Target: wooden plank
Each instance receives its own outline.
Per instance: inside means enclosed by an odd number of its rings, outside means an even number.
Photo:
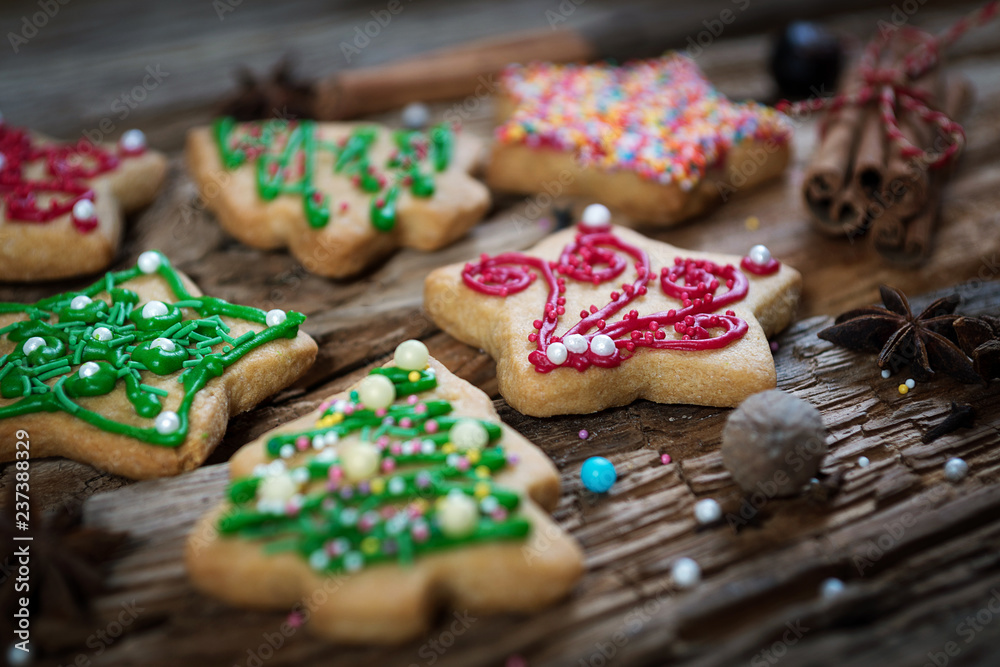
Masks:
[[[639,403],[595,415],[537,419],[520,415],[498,400],[502,418],[546,450],[562,472],[564,491],[554,517],[582,543],[587,555],[587,574],[569,600],[536,616],[479,618],[440,655],[424,640],[389,649],[339,649],[332,656],[321,643],[297,631],[272,658],[273,664],[426,664],[432,654],[440,665],[496,664],[516,652],[535,664],[600,664],[599,657],[611,651],[622,665],[672,658],[687,664],[722,664],[750,658],[781,640],[789,622],[809,629],[781,664],[809,664],[810,646],[865,646],[873,661],[903,648],[884,643],[899,618],[948,619],[963,605],[974,609],[988,603],[991,587],[1000,586],[1000,430],[1000,386],[964,386],[947,379],[919,385],[905,397],[897,393],[898,378],[882,380],[872,357],[838,349],[814,335],[831,320],[819,317],[801,321],[780,338],[776,361],[780,386],[820,407],[830,429],[832,448],[822,467],[823,490],[781,500],[745,499],[720,463],[719,444],[727,410]],[[140,483],[89,498],[84,507],[90,525],[131,528],[130,548],[114,563],[110,582],[117,590],[99,600],[98,609],[109,619],[120,611],[122,601],[135,599],[151,628],[134,632],[108,650],[107,665],[154,657],[151,664],[176,664],[182,660],[241,663],[281,626],[285,614],[236,611],[193,592],[180,565],[184,538],[197,517],[218,500],[228,477],[224,463],[176,478]],[[982,417],[976,427],[921,445],[918,436],[947,412],[947,399],[971,402]],[[468,379],[491,376],[489,365],[469,362],[482,356],[440,334],[427,339],[432,353]],[[577,476],[584,458],[599,453],[616,462],[620,480],[606,497],[584,491]],[[669,565],[681,554],[697,558],[707,578],[694,592],[682,593],[670,584]],[[703,497],[717,498],[731,520],[716,527],[698,528],[693,518],[692,503]],[[964,312],[995,311],[1000,299],[1000,283],[965,289]],[[959,486],[944,481],[942,463],[948,456],[964,456],[973,473]],[[826,601],[819,596],[820,581],[829,576],[841,577],[849,585],[843,597]],[[447,617],[427,638],[450,642]],[[343,383],[306,393],[300,400],[311,404]],[[944,642],[954,625],[940,627],[932,639]],[[855,464],[862,453],[873,462],[865,469]],[[663,466],[658,458],[668,451],[676,462]],[[857,625],[861,638],[838,630]],[[581,427],[591,431],[587,441],[576,436]],[[916,300],[917,309],[935,295]]]

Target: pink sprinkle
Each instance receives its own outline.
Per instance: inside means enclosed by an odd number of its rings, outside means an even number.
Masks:
[[[409,417],[404,417],[400,420],[399,425],[404,428],[408,428],[412,427],[412,421]]]
[[[383,460],[381,466],[382,470],[386,473],[390,473],[394,470],[396,466],[394,458],[387,458]]]
[[[343,413],[346,415],[351,415],[354,411],[354,406],[353,406],[349,404],[344,407]]]
[[[435,419],[431,419],[426,422],[425,427],[425,431],[430,434],[433,434],[437,432],[439,427]]]
[[[506,520],[507,516],[507,511],[504,507],[499,507],[490,515],[494,520],[500,522]]]
[[[391,443],[390,450],[393,455],[398,456],[402,454],[403,448],[400,443]]]
[[[376,444],[383,449],[389,445],[390,441],[389,436],[383,435],[377,439]]]
[[[296,611],[292,611],[287,617],[286,621],[289,626],[293,628],[300,628],[303,624],[303,618],[301,614]]]
[[[305,451],[309,446],[309,439],[303,436],[296,439],[295,444],[296,448],[300,451]]]
[[[589,436],[589,432],[585,429],[581,429],[578,434],[580,439],[584,440],[588,438]]]
[[[320,404],[319,409],[321,412],[325,412],[331,406],[331,402],[329,401],[325,401]]]
[[[339,466],[331,466],[328,470],[328,476],[330,480],[334,481],[338,481],[342,478],[343,474],[342,468]]]
[[[771,341],[769,345],[770,345],[770,349],[772,353],[777,352],[779,348],[779,344],[775,341]]]
[[[469,460],[463,457],[456,462],[455,467],[458,470],[463,472],[468,470],[470,465]]]
[[[380,408],[375,411],[375,415],[378,417],[384,417],[387,413],[387,412],[386,408]]]
[[[418,399],[416,395],[412,394],[407,398],[407,402],[409,405],[413,405],[417,403]]]
[[[665,465],[670,464],[672,460],[671,456],[668,454],[662,454],[660,458],[662,464]]]
[[[427,412],[427,408],[426,404],[419,404],[414,407],[414,412],[417,414],[422,414]]]

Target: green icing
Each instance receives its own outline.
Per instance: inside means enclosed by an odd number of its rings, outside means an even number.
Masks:
[[[226,493],[233,507],[220,518],[217,527],[222,536],[261,540],[266,553],[293,551],[307,559],[315,570],[326,573],[351,572],[369,565],[392,562],[406,564],[427,553],[488,541],[524,539],[530,531],[530,522],[518,512],[521,500],[519,493],[494,484],[493,475],[512,464],[500,442],[502,431],[498,423],[476,419],[487,431],[489,442],[483,449],[459,451],[449,442],[448,431],[460,418],[452,415],[452,404],[444,400],[418,400],[412,397],[438,386],[433,371],[414,372],[391,367],[374,369],[372,373],[387,376],[396,386],[397,403],[378,413],[359,407],[356,391],[346,400],[325,404],[314,429],[276,435],[265,444],[273,463],[259,466],[251,475],[234,479]],[[345,479],[334,443],[350,433],[377,448],[382,470],[372,478],[352,484]],[[456,492],[475,499],[479,516],[465,535],[446,534],[439,522],[438,502]],[[261,485],[273,482],[276,475],[295,481],[296,494],[286,504],[261,495]],[[299,452],[306,455],[292,468],[284,463]]]
[[[267,327],[265,311],[207,296],[193,297],[165,257],[158,253],[159,263],[156,272],[175,296],[163,315],[144,316],[138,293],[121,286],[143,274],[138,267],[109,274],[80,292],[58,294],[33,304],[0,303],[0,314],[19,314],[27,317],[0,328],[0,339],[4,336],[16,346],[9,354],[0,357],[0,397],[14,401],[0,408],[0,420],[40,412],[64,411],[102,430],[135,438],[156,446],[177,447],[187,439],[189,410],[196,395],[207,383],[250,351],[273,340],[295,337],[305,315],[290,311],[282,323]],[[139,418],[153,420],[164,411],[161,399],[169,393],[142,380],[149,376],[175,375],[183,394],[176,411],[179,428],[164,433],[157,430],[154,423],[144,426],[123,423],[83,406],[74,399],[106,395],[124,385],[124,393]],[[249,331],[235,338],[221,316],[243,320],[265,326],[261,332]],[[74,309],[70,303],[79,295],[92,300]],[[81,368],[90,361],[96,364],[91,375],[81,375]],[[25,354],[24,344],[35,337],[42,340]],[[105,292],[110,302],[96,297]],[[170,342],[153,345],[158,338]]]
[[[334,157],[333,172],[350,177],[356,187],[371,195],[370,220],[377,230],[387,232],[394,228],[397,217],[397,201],[402,188],[409,188],[413,196],[427,198],[434,195],[435,185],[432,173],[446,170],[452,158],[454,133],[448,125],[439,125],[426,132],[400,130],[392,133],[396,151],[380,166],[371,163],[370,152],[378,137],[378,129],[371,126],[358,127],[340,143],[319,139],[316,122],[271,120],[239,124],[230,116],[215,120],[213,131],[225,168],[235,169],[249,162],[255,162],[258,193],[264,201],[271,201],[281,195],[299,195],[307,221],[312,228],[324,228],[328,223],[331,215],[329,198],[315,186],[315,166],[317,151],[329,151]]]

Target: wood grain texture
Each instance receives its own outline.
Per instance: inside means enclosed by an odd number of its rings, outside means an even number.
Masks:
[[[137,11],[125,0],[69,3],[17,56],[0,48],[0,98],[7,120],[69,139],[111,117],[114,137],[131,125],[147,131],[152,145],[172,152],[167,187],[153,205],[130,219],[118,269],[149,248],[160,248],[207,293],[250,305],[301,310],[310,316],[305,329],[321,346],[316,364],[300,382],[233,421],[206,468],[180,478],[133,484],[62,459],[32,464],[32,494],[46,508],[84,500],[88,522],[131,531],[130,543],[111,569],[112,592],[100,599],[92,632],[103,631],[133,598],[143,610],[122,638],[51,657],[51,664],[70,664],[79,656],[95,665],[250,664],[273,653],[264,664],[497,665],[517,653],[533,664],[598,665],[611,664],[922,665],[952,641],[961,653],[950,664],[998,664],[1000,623],[987,605],[1000,586],[999,385],[983,390],[943,381],[923,384],[904,398],[875,372],[874,359],[833,348],[813,335],[835,313],[876,300],[878,283],[892,284],[912,295],[971,280],[965,312],[1000,311],[1000,22],[967,36],[949,53],[950,65],[974,82],[978,98],[965,127],[969,146],[946,192],[934,256],[919,271],[886,267],[864,243],[820,237],[809,228],[798,198],[804,163],[816,144],[811,120],[796,127],[794,162],[783,180],[733,199],[708,217],[649,235],[681,247],[737,254],[761,242],[805,276],[800,319],[782,338],[776,358],[779,386],[820,406],[833,434],[822,485],[800,498],[765,502],[743,526],[696,529],[691,511],[695,499],[714,496],[728,512],[740,511],[741,497],[721,463],[719,440],[726,410],[641,403],[584,417],[533,419],[517,414],[498,397],[493,361],[437,331],[421,310],[422,278],[435,267],[489,252],[527,248],[551,230],[550,211],[533,198],[503,197],[469,237],[435,255],[403,250],[354,282],[331,281],[310,275],[284,253],[255,251],[230,239],[203,208],[178,152],[188,127],[205,122],[239,64],[263,70],[294,46],[305,76],[318,76],[347,65],[337,47],[376,5],[295,0],[283,3],[244,2],[220,21],[210,2],[187,0]],[[448,368],[494,397],[502,418],[554,457],[565,487],[554,518],[584,544],[589,572],[571,599],[535,617],[477,618],[462,635],[450,635],[452,619],[446,619],[423,641],[390,650],[334,650],[298,631],[271,648],[285,615],[237,611],[196,594],[187,584],[179,554],[188,528],[216,501],[226,480],[225,462],[239,447],[272,427],[312,410],[325,397],[349,385],[408,337],[420,337]],[[410,5],[356,61],[370,64],[505,31],[546,27],[545,5],[521,0],[464,10],[443,2]],[[734,98],[768,99],[773,95],[766,71],[768,35],[725,36],[696,57],[710,79]],[[968,400],[980,411],[977,426],[923,446],[918,436],[945,415],[949,399]],[[607,498],[586,494],[577,479],[581,463],[595,453],[613,458],[622,479]],[[468,132],[489,137],[492,103],[485,97],[434,105],[435,115],[458,114]],[[146,64],[172,73],[123,119],[111,111],[112,101],[141,82]],[[678,593],[669,580],[669,565],[679,554],[698,558],[707,580],[693,593]],[[0,300],[28,301],[90,283],[89,278],[32,286],[0,285]],[[832,26],[854,37],[871,34],[880,18],[891,22],[892,6],[831,19]],[[975,5],[927,2],[910,21],[939,30]],[[0,26],[14,31],[38,6],[26,0],[0,6]],[[942,463],[954,454],[967,459],[974,473],[959,487],[943,481]],[[607,15],[621,4],[589,0],[568,17],[568,25]],[[817,585],[829,575],[848,582],[846,594],[828,603],[818,598]],[[14,470],[0,470],[0,488],[12,483]],[[694,13],[708,21],[719,14],[707,6]],[[873,461],[864,471],[853,466],[860,454]],[[970,627],[967,615],[993,619]],[[664,451],[678,463],[659,465]],[[397,124],[398,113],[377,118]],[[805,633],[788,635],[788,622]]]

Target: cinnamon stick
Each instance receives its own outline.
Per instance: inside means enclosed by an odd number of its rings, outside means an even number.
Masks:
[[[845,198],[845,188],[850,178],[859,125],[864,110],[849,105],[829,114],[823,119],[825,131],[810,163],[807,168],[803,184],[803,196],[813,224],[820,231],[831,236],[845,234],[852,236],[863,233],[865,220],[864,208],[850,198]],[[856,67],[848,73],[841,87],[844,94],[851,94],[860,89],[862,83]]]
[[[923,173],[926,177],[925,200],[919,210],[907,218],[903,218],[896,212],[896,204],[890,208],[888,213],[873,230],[872,240],[875,248],[880,254],[895,263],[907,265],[918,264],[929,256],[932,246],[931,242],[939,213],[944,185],[950,176],[953,168],[951,164],[929,170],[927,165],[910,159],[910,168],[915,173]],[[965,115],[972,103],[973,97],[971,84],[963,77],[952,77],[945,82],[942,109],[950,118],[957,119]],[[937,138],[937,142],[928,141],[921,146],[935,154],[947,145],[945,136],[931,131],[931,135]]]

